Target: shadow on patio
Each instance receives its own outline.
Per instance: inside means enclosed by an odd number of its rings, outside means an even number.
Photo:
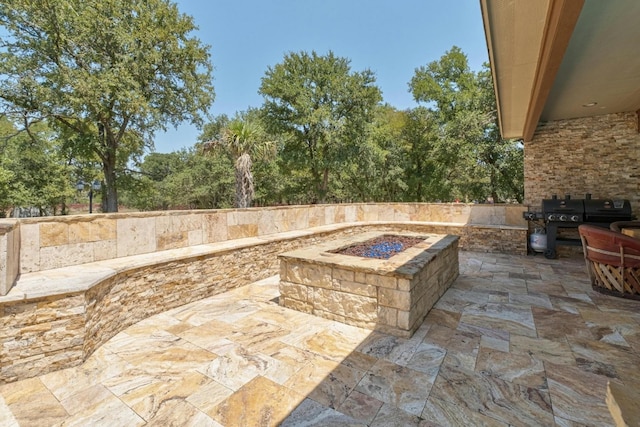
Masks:
[[[279,307],[276,277],[162,313],[131,326],[102,346],[82,365],[0,387],[0,425],[195,425],[199,426],[272,425],[367,425],[372,426],[499,425],[613,425],[605,401],[607,380],[615,380],[627,385],[640,383],[640,303],[602,295],[591,290],[582,258],[551,260],[540,257],[460,252],[460,276],[438,303],[412,338],[404,339],[357,328]]]

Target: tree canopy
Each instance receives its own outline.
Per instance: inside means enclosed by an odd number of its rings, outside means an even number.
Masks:
[[[423,105],[403,111],[378,102],[380,94],[371,72],[355,73],[350,70],[348,60],[331,54],[298,53],[286,55],[283,62],[267,70],[261,88],[265,100],[261,109],[238,113],[232,118],[220,114],[204,126],[200,146],[188,156],[197,156],[205,146],[214,147],[203,157],[210,160],[228,158],[223,169],[211,163],[209,167],[227,171],[227,185],[231,185],[235,163],[236,206],[249,206],[246,190],[241,177],[250,177],[255,187],[255,201],[259,205],[316,203],[320,202],[447,201],[514,201],[522,198],[522,145],[517,141],[501,139],[497,123],[495,101],[488,69],[472,72],[462,51],[454,47],[439,59],[417,69],[410,85],[415,98]],[[201,168],[181,168],[179,183],[204,182],[216,188],[216,200],[228,200],[229,188],[223,191],[223,174],[203,174]],[[264,141],[274,141],[275,155],[263,156]],[[190,190],[187,184],[173,198],[179,200]],[[237,161],[244,156],[250,161],[242,171]],[[191,157],[185,157],[184,162],[200,164]],[[170,174],[162,184],[172,183]]]
[[[222,153],[215,152],[203,157],[201,149],[198,146],[169,153],[149,153],[140,164],[140,171],[123,176],[126,185],[122,195],[123,202],[129,207],[145,211],[175,209],[204,209],[227,208],[233,206],[233,165],[227,156]]]
[[[151,147],[153,133],[184,121],[201,124],[204,113],[214,99],[209,48],[190,35],[196,28],[192,18],[179,12],[176,5],[168,0],[72,0],[56,1],[4,0],[0,12],[0,23],[6,30],[6,34],[0,35],[0,99],[3,114],[26,129],[45,119],[60,135],[76,157],[93,158],[101,163],[106,184],[106,210],[113,213],[118,207],[117,182],[118,171],[133,156],[142,154],[144,147]]]
[[[282,156],[293,174],[297,174],[300,184],[305,186],[313,202],[325,202],[330,189],[330,176],[335,174],[348,158],[357,154],[357,148],[365,136],[368,123],[372,120],[375,106],[382,100],[380,89],[375,85],[375,75],[369,70],[352,73],[348,59],[335,56],[332,51],[325,55],[318,55],[315,51],[309,54],[305,52],[286,54],[282,63],[269,67],[264,76],[259,91],[265,99],[263,107],[264,119],[269,131],[283,136],[285,144]]]
[[[12,123],[5,118],[0,118],[0,217],[5,216],[12,207],[28,207],[37,210],[41,215],[55,213],[59,206],[63,209],[66,198],[73,195],[73,189],[68,182],[71,173],[70,160],[60,146],[60,141],[55,137],[55,133],[48,127],[46,122],[39,123],[31,127],[30,134],[20,133]]]
[[[209,154],[217,150],[226,152],[231,158],[234,163],[236,192],[235,207],[242,208],[250,207],[255,194],[254,181],[252,169],[254,156],[260,159],[269,159],[274,157],[275,145],[267,136],[262,126],[257,110],[252,110],[238,115],[233,119],[229,121],[226,115],[219,116],[212,122],[206,126],[205,131],[200,137],[204,154]]]
[[[408,88],[420,105],[403,111],[384,103],[372,71],[353,71],[347,58],[303,52],[286,54],[282,62],[266,69],[259,91],[265,101],[260,108],[209,118],[195,146],[172,153],[146,153],[155,132],[185,120],[201,124],[213,97],[208,49],[189,34],[195,29],[191,18],[180,14],[169,0],[68,0],[38,4],[25,0],[7,0],[0,10],[0,23],[8,29],[0,38],[0,217],[14,206],[28,206],[45,213],[64,212],[68,200],[80,199],[72,184],[79,180],[107,182],[102,191],[103,211],[117,211],[119,186],[122,201],[129,207],[141,210],[215,208],[334,202],[433,201],[521,201],[523,193],[523,147],[519,141],[501,139],[490,72],[486,65],[478,72],[471,71],[464,53],[455,46],[438,59],[416,69]]]
[[[437,146],[433,152],[440,168],[446,168],[442,183],[443,189],[449,187],[449,196],[464,200],[483,199],[489,194],[496,202],[509,199],[521,201],[523,194],[523,150],[520,141],[502,139],[499,130],[497,111],[490,70],[486,64],[480,72],[476,73],[469,68],[466,56],[459,48],[454,46],[439,59],[417,69],[409,85],[415,101],[427,103],[437,122],[438,132],[433,141]]]

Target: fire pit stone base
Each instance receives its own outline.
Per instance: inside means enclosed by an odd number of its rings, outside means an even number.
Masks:
[[[381,236],[386,233],[371,232],[280,254],[280,304],[286,307],[344,323],[369,329],[373,329],[403,337],[410,337],[420,325],[427,313],[444,293],[459,274],[458,254],[458,237],[449,235],[402,233],[403,236],[424,238],[423,242],[408,248],[388,259],[367,258],[330,252]]]

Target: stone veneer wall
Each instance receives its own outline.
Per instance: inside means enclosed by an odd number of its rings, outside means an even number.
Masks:
[[[149,316],[277,274],[279,270],[278,253],[321,241],[325,239],[360,232],[359,226],[338,232],[265,242],[259,245],[237,249],[224,250],[210,256],[200,256],[128,271],[118,274],[87,290],[78,292],[25,301],[2,303],[0,315],[0,384],[31,377],[80,364],[102,344],[123,329]]]
[[[19,273],[20,236],[19,231],[18,222],[14,220],[0,222],[0,296],[5,294],[9,291],[16,279]]]
[[[0,298],[0,382],[12,381],[79,364],[99,346],[120,330],[150,315],[278,273],[276,254],[325,239],[364,230],[409,231],[459,235],[461,249],[526,254],[526,234],[521,205],[409,204],[350,204],[337,205],[300,206],[230,210],[108,214],[0,220],[0,290],[4,296]],[[84,289],[82,277],[76,277],[64,292],[52,295],[38,291],[34,297],[10,291],[12,283],[19,275],[43,274],[46,289],[46,271],[101,261],[99,268],[108,268],[111,259],[118,273]],[[163,261],[162,251],[216,243],[221,246],[212,253]],[[133,268],[123,257],[152,254],[160,261]],[[239,239],[271,235],[246,247],[233,242]],[[330,231],[305,231],[319,226],[329,226]],[[51,280],[60,280],[53,270]]]
[[[373,230],[398,232],[409,231],[443,234],[461,233],[460,241],[476,242],[475,232],[484,233],[485,227],[448,227],[444,225],[399,223],[385,224],[354,225],[311,234],[295,233],[243,246],[222,245],[219,251],[207,255],[190,256],[169,262],[160,262],[140,268],[127,269],[84,291],[71,291],[53,296],[37,298],[8,299],[0,304],[0,383],[15,381],[79,364],[97,348],[121,330],[151,315],[261,279],[277,274],[279,270],[277,254],[324,241]],[[500,234],[486,242],[511,253],[526,254],[526,230],[519,226],[503,229],[492,229]]]
[[[280,254],[280,293],[279,304],[285,307],[348,324],[408,338],[417,330],[429,311],[459,275],[458,236],[421,233],[393,232],[394,235],[421,237],[423,241],[388,259],[372,259],[332,253],[335,249],[354,245],[388,233],[370,232],[351,237]]]
[[[531,142],[525,142],[524,174],[525,192],[525,203],[539,208],[542,199],[550,198],[554,193],[561,198],[568,193],[574,198],[583,198],[586,193],[591,193],[593,198],[630,199],[635,215],[640,216],[640,135],[638,131],[638,114],[630,112],[540,123]]]

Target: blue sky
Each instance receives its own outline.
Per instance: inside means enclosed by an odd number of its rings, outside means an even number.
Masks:
[[[416,68],[438,59],[454,45],[459,46],[468,57],[471,68],[477,71],[488,58],[478,0],[187,0],[177,0],[181,12],[193,16],[199,29],[194,35],[210,47],[214,73],[215,100],[210,110],[211,115],[226,114],[232,117],[235,112],[262,105],[263,99],[257,92],[268,67],[280,63],[288,52],[313,51],[323,55],[331,49],[337,56],[350,58],[352,71],[372,70],[383,93],[384,101],[401,110],[417,106],[408,90],[408,84]],[[193,126],[186,124],[165,133],[156,133],[155,146],[157,152],[169,152],[192,146],[201,132]]]

